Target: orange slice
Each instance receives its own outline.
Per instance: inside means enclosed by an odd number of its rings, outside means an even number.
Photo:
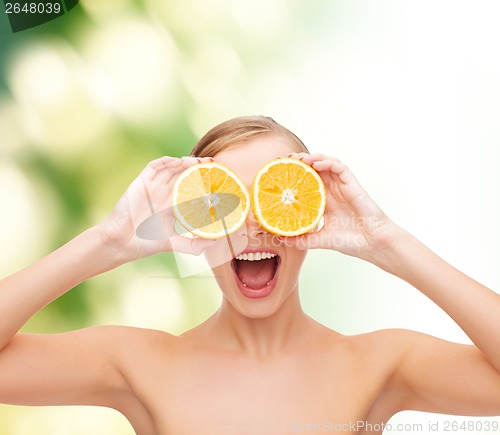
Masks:
[[[180,174],[173,187],[173,210],[176,217],[183,227],[193,234],[202,238],[213,239],[220,238],[235,231],[245,222],[250,208],[250,200],[248,191],[240,179],[228,168],[218,163],[209,162],[195,165],[190,167]]]
[[[254,177],[252,188],[252,207],[254,215],[264,229],[272,233],[283,236],[295,236],[303,234],[315,228],[322,218],[326,204],[326,197],[324,184],[321,178],[313,168],[298,159],[286,158],[280,158],[267,163]]]

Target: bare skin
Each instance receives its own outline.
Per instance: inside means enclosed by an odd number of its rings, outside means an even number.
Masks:
[[[30,267],[0,281],[0,403],[30,405],[94,405],[115,408],[124,414],[139,435],[194,434],[260,434],[279,435],[326,421],[336,425],[338,433],[381,433],[352,425],[384,423],[397,412],[407,409],[461,415],[500,415],[500,296],[450,266],[407,232],[395,225],[366,194],[347,167],[336,159],[322,155],[291,154],[310,164],[321,174],[328,192],[324,226],[318,233],[281,240],[264,232],[250,213],[246,226],[230,238],[238,249],[273,249],[281,258],[273,293],[258,300],[245,297],[237,286],[230,261],[220,261],[226,242],[174,237],[173,216],[165,211],[165,240],[147,241],[135,237],[135,227],[155,211],[166,210],[175,176],[197,160],[165,157],[151,163],[131,186],[106,221],[90,229]],[[177,337],[161,331],[115,326],[102,326],[53,335],[23,334],[17,332],[34,313],[84,280],[135,259],[174,249],[195,254],[205,252],[224,297],[220,309],[203,324]],[[460,345],[408,330],[387,330],[347,337],[321,326],[302,311],[298,293],[298,274],[308,249],[330,249],[361,258],[407,281],[445,310],[469,336],[475,345]],[[248,186],[257,170],[267,161],[294,151],[284,139],[263,136],[217,154],[214,159],[231,167]]]

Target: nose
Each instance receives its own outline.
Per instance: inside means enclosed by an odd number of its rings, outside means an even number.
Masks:
[[[252,210],[251,209],[246,220],[246,230],[247,234],[245,234],[251,238],[260,235],[267,233],[265,232],[267,231],[263,228],[255,217]]]

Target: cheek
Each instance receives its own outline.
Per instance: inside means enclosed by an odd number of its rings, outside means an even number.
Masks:
[[[307,255],[307,250],[301,250],[293,248],[289,248],[287,251],[287,276],[297,279],[300,272],[301,267]]]

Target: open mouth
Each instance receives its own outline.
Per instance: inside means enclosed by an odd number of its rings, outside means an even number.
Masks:
[[[233,259],[231,264],[236,276],[240,289],[248,296],[263,296],[269,294],[274,286],[278,268],[281,262],[280,256],[275,253],[267,251],[258,251],[254,252],[245,252],[240,254]]]

